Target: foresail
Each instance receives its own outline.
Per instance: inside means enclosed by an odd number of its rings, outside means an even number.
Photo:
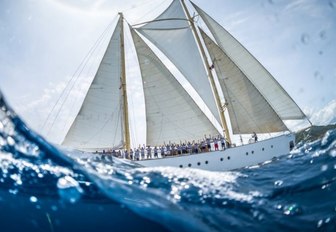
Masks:
[[[282,120],[303,119],[306,117],[302,111],[287,93],[272,76],[250,53],[228,32],[219,24],[196,5],[194,3],[193,5],[210,30],[218,44],[225,53],[239,68],[253,84],[272,107]]]
[[[256,132],[257,133],[266,133],[284,131],[288,129],[273,109],[246,76],[237,66],[210,37],[206,35],[204,31],[200,30],[201,34],[214,65],[218,78],[220,84],[227,103],[228,103],[227,108],[229,113],[233,134],[244,134]]]
[[[147,144],[153,146],[171,142],[172,143],[177,143],[202,139],[206,135],[216,135],[219,133],[203,112],[202,112],[194,101],[170,72],[144,41],[140,37],[134,30],[131,30],[140,66],[145,98],[146,108],[147,134]]]
[[[111,148],[119,148],[123,146],[122,114],[121,103],[121,92],[120,88],[121,84],[120,80],[121,72],[121,59],[120,40],[121,20],[119,20],[96,74],[93,80],[79,112],[67,134],[62,144],[71,147],[91,151],[100,150]]]
[[[193,34],[183,9],[179,0],[174,0],[168,8],[167,10],[154,20],[139,28],[136,29],[163,52],[180,71],[193,87],[203,100],[217,120],[219,122],[219,114],[205,68],[201,57]]]

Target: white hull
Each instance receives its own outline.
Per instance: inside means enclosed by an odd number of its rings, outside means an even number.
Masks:
[[[169,157],[153,159],[133,161],[145,167],[162,167],[166,166],[184,168],[194,168],[212,171],[226,171],[254,165],[270,160],[275,157],[278,157],[289,153],[291,148],[290,144],[295,144],[295,136],[292,134],[287,134],[250,144],[231,148],[224,150],[203,153],[190,155],[184,155]]]

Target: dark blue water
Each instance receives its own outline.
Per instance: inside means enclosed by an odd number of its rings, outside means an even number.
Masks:
[[[191,169],[159,168],[142,168],[126,161],[114,159],[72,159],[77,152],[62,152],[29,129],[1,98],[0,107],[0,231],[140,231],[336,231],[336,131],[329,131],[322,139],[308,144],[300,143],[292,153],[262,165],[229,172],[210,172]]]

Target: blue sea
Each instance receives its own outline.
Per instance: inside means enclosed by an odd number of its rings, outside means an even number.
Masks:
[[[322,139],[309,143],[299,143],[291,153],[260,165],[227,172],[211,172],[192,169],[160,168],[144,168],[124,160],[106,158],[96,159],[77,159],[75,151],[66,151],[56,147],[31,130],[10,108],[1,97],[0,104],[0,232],[15,231],[48,231],[52,232],[63,231],[237,231],[336,231],[336,130],[327,132]]]

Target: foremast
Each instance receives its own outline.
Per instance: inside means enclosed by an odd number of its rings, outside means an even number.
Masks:
[[[231,144],[231,139],[227,123],[226,118],[224,114],[224,109],[221,103],[221,102],[217,88],[215,84],[215,83],[211,68],[210,69],[211,65],[210,65],[206,55],[205,50],[202,44],[199,36],[195,26],[194,21],[189,12],[184,0],[181,0],[184,10],[190,23],[191,27],[196,39],[196,41],[200,49],[202,58],[204,63],[207,68],[207,71],[208,75],[215,99],[217,107],[218,108],[221,122],[221,125],[223,129],[223,131],[228,142]]]
[[[126,73],[125,54],[124,33],[124,27],[123,22],[124,18],[122,12],[119,12],[120,19],[118,20],[121,20],[120,43],[121,57],[121,87],[123,103],[123,109],[124,137],[124,149],[128,151],[130,151],[130,132],[129,128],[128,107],[127,91],[126,78]]]

